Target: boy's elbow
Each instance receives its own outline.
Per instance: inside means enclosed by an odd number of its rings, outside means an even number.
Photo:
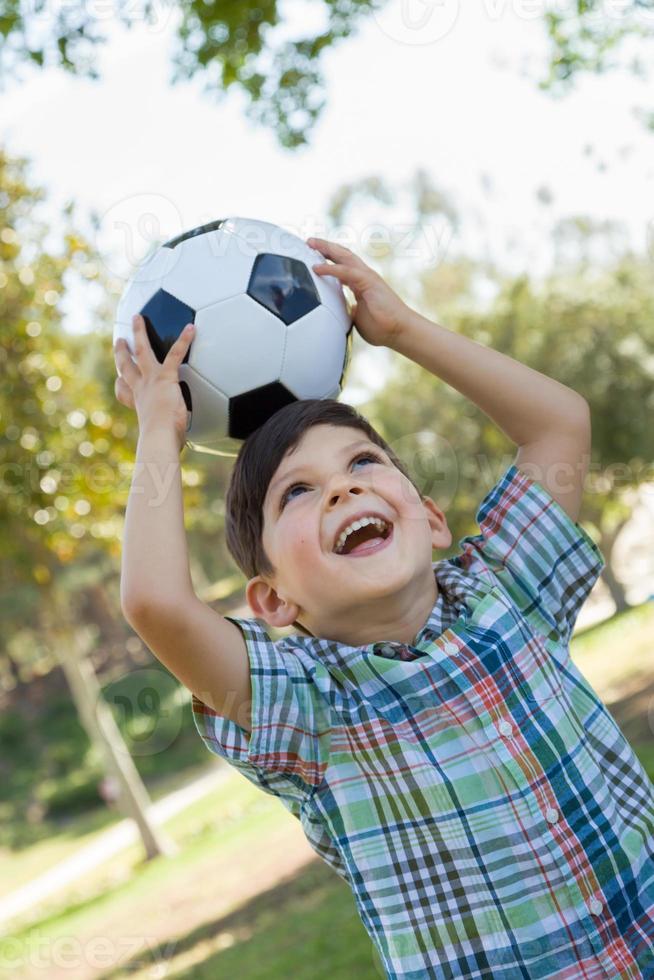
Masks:
[[[136,601],[135,597],[121,597],[121,611],[124,618],[131,627],[135,629],[135,622],[142,617],[145,607],[145,603]]]
[[[571,420],[580,428],[584,430],[590,431],[591,427],[591,412],[589,402],[580,394],[575,391],[574,411],[571,415]]]
[[[132,621],[139,612],[143,604],[143,598],[138,596],[126,586],[124,578],[121,578],[120,587],[120,607],[123,616],[130,626],[133,625]]]
[[[151,596],[132,596],[121,601],[122,614],[130,626],[135,629],[140,625],[172,621],[176,621],[185,604],[184,598],[167,599],[160,595],[155,597]],[[194,594],[191,598],[196,598]]]

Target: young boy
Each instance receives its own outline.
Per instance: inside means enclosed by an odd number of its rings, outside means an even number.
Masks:
[[[477,515],[480,534],[461,539],[456,557],[432,561],[452,540],[444,512],[420,492],[390,447],[355,409],[335,401],[303,401],[281,409],[243,443],[225,500],[228,550],[248,578],[246,596],[255,619],[223,618],[199,600],[192,587],[185,541],[179,459],[187,418],[176,374],[193,335],[179,338],[162,366],[155,360],[140,319],[135,323],[135,364],[124,344],[117,352],[117,398],[137,411],[140,429],[134,480],[126,515],[121,586],[123,614],[160,660],[191,690],[194,722],[207,747],[285,805],[301,822],[311,846],[347,882],[389,978],[547,978],[599,980],[654,977],[654,787],[610,714],[570,658],[569,642],[577,615],[604,565],[601,553],[577,521],[590,455],[590,411],[582,396],[526,366],[430,322],[405,305],[379,276],[347,248],[319,239],[309,239],[327,259],[315,272],[334,276],[355,294],[354,324],[367,343],[391,347],[438,376],[476,403],[517,445],[516,458],[481,502]],[[273,642],[262,624],[299,631]]]

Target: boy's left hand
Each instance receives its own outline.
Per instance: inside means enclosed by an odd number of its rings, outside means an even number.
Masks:
[[[362,337],[371,345],[392,347],[411,312],[409,308],[377,273],[368,266],[347,247],[320,238],[307,238],[307,244],[332,261],[314,265],[313,270],[319,275],[332,275],[354,292],[356,303],[352,311],[352,319]]]

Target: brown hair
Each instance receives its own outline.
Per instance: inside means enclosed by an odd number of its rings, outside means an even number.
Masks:
[[[328,424],[359,429],[375,444],[386,452],[397,469],[415,485],[405,466],[367,420],[350,405],[330,399],[306,399],[293,402],[277,411],[245,440],[239,451],[230,479],[225,501],[225,531],[227,548],[238,566],[249,579],[259,575],[274,575],[275,570],[263,547],[262,539],[264,519],[263,504],[271,480],[285,454],[296,446],[307,429],[318,424]]]

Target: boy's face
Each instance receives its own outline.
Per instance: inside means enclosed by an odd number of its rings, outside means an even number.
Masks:
[[[297,621],[313,635],[358,646],[380,639],[396,639],[408,643],[426,621],[438,594],[432,567],[432,548],[447,548],[452,540],[444,515],[429,498],[422,499],[412,483],[395,467],[383,449],[371,441],[362,430],[320,423],[307,430],[294,450],[285,455],[272,478],[264,502],[263,546],[277,572],[274,576],[252,578],[247,587],[247,598],[255,616],[263,618],[269,625],[282,628]],[[363,514],[379,515],[393,526],[374,550],[339,554],[335,550],[341,529]]]

